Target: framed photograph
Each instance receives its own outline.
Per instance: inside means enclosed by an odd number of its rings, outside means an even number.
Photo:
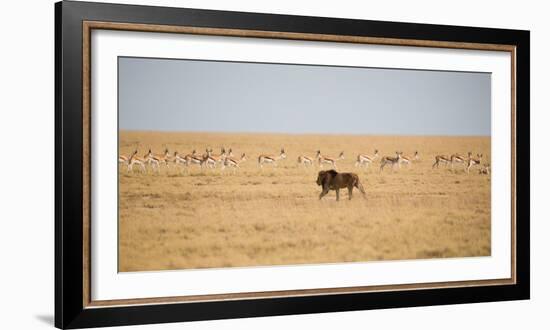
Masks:
[[[327,312],[524,299],[529,299],[529,51],[529,31],[356,20],[62,1],[56,4],[56,297],[55,324],[59,329]]]

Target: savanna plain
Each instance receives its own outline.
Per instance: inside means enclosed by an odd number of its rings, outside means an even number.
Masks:
[[[490,160],[490,137],[452,137],[260,134],[121,131],[119,135],[119,154],[128,156],[137,148],[140,158],[151,148],[155,154],[162,154],[165,149],[184,155],[195,149],[201,154],[209,147],[219,154],[221,147],[231,148],[236,159],[244,152],[247,160],[240,163],[238,169],[204,168],[196,165],[186,168],[170,162],[168,167],[161,165],[158,173],[147,167],[147,173],[142,173],[136,165],[130,174],[123,163],[119,168],[119,272],[135,271],[351,262],[416,259],[487,256],[491,253],[490,175],[481,175],[475,167],[467,174],[463,165],[432,167],[436,155],[482,153],[485,160]],[[336,159],[343,150],[344,158],[336,161],[338,171],[357,173],[366,191],[366,200],[356,189],[351,200],[347,199],[347,189],[341,190],[338,203],[333,190],[319,201],[320,188],[316,183],[319,166],[316,161],[312,166],[299,165],[297,159],[301,154],[314,159],[317,150]],[[394,155],[398,150],[408,157],[419,151],[419,159],[393,170],[389,165],[380,172],[380,157]],[[278,160],[276,166],[267,163],[260,169],[257,156],[264,154],[278,155],[281,148],[285,148],[287,158]],[[369,167],[355,167],[358,153],[372,155],[377,148],[381,155]]]

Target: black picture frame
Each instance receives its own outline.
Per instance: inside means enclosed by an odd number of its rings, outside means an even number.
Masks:
[[[59,328],[76,328],[172,322],[362,310],[372,309],[530,299],[530,171],[530,138],[529,133],[530,111],[530,31],[342,19],[159,7],[63,1],[55,4],[55,229],[55,326]],[[84,164],[83,151],[83,26],[83,21],[97,21],[283,32],[452,42],[512,45],[516,48],[516,179],[516,249],[516,283],[512,285],[494,285],[413,290],[354,293],[200,302],[194,302],[90,308],[85,307],[84,286],[83,227],[82,218],[86,208],[83,203],[85,179],[82,167],[74,164]]]

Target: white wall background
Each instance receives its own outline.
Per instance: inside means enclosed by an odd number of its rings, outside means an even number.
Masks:
[[[381,20],[523,29],[531,30],[531,119],[532,233],[532,299],[528,301],[415,308],[201,322],[178,324],[141,326],[148,329],[230,329],[339,328],[362,329],[366,328],[456,329],[494,328],[498,329],[547,328],[549,323],[546,313],[550,304],[550,249],[548,236],[550,232],[549,205],[546,194],[550,176],[544,169],[550,158],[545,142],[550,139],[549,112],[550,26],[544,1],[472,0],[450,1],[399,0],[389,1],[303,1],[289,0],[251,1],[239,0],[167,1],[116,1],[212,9]],[[37,329],[53,327],[54,233],[53,183],[54,167],[54,29],[53,0],[5,1],[0,11],[0,173],[0,311],[0,329]]]

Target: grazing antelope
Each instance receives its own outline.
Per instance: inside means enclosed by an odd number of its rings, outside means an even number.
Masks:
[[[128,161],[129,158],[123,155],[119,155],[118,159],[118,163],[120,164],[124,164],[129,162]]]
[[[359,154],[357,157],[357,160],[355,164],[356,167],[366,165],[367,168],[374,160],[378,158],[379,154],[377,149],[374,150],[374,155],[370,156],[370,155],[363,154]]]
[[[490,173],[490,165],[491,164],[487,163],[483,165],[482,168],[479,169],[479,174],[482,175],[482,174],[489,175]]]
[[[208,157],[209,153],[211,154],[213,151],[211,147],[209,150],[208,146],[205,150],[205,154],[204,152],[201,156],[200,154],[201,161]]]
[[[135,150],[128,160],[127,165],[127,171],[128,173],[132,172],[133,168],[133,165],[139,165],[142,173],[146,173],[145,163],[146,161],[138,156],[137,155],[138,151],[136,150]]]
[[[188,167],[188,163],[186,158],[179,155],[179,154],[176,150],[173,155],[173,161],[177,167],[178,164],[184,166],[184,171]]]
[[[203,154],[201,162],[201,168],[205,167],[210,168],[214,168],[218,162],[219,161],[219,157],[212,155],[212,149],[208,149],[208,147],[206,150],[206,154]]]
[[[144,155],[145,164],[146,163],[148,163],[152,168],[154,172],[155,170],[160,173],[160,164],[166,160],[161,156],[155,155],[153,154],[151,149],[149,149],[148,153]]]
[[[279,156],[267,155],[263,154],[259,155],[258,160],[258,164],[262,169],[264,163],[267,164],[272,164],[277,167],[277,161],[286,158],[286,154],[284,148],[281,148],[281,150]]]
[[[165,164],[168,168],[169,165],[170,157],[168,149],[166,148],[164,152],[164,154],[160,155],[155,155],[156,158],[159,159],[160,163],[161,163]]]
[[[198,165],[202,167],[203,157],[202,157],[199,155],[197,155],[196,150],[193,150],[191,154],[186,155],[184,158],[186,160],[187,166],[194,165]]]
[[[307,156],[301,155],[300,155],[297,160],[299,165],[302,165],[306,167],[313,165],[313,159]]]
[[[482,158],[483,158],[483,154],[477,154],[477,158],[472,158],[470,154],[470,156],[467,163],[467,168],[466,170],[468,174],[470,169],[473,166],[481,166]]]
[[[419,159],[419,155],[418,151],[415,151],[414,156],[402,156],[400,162],[403,163],[407,164],[408,167],[410,167],[411,163]]]
[[[211,149],[210,148],[211,156],[220,159],[220,164],[223,160],[228,155],[224,147],[222,147],[221,150],[220,154],[216,155],[212,154],[213,150]],[[231,148],[230,150],[231,154],[232,154]]]
[[[442,155],[439,155],[435,156],[435,161],[433,165],[432,164],[432,168],[439,167],[440,164],[444,164],[446,165],[451,162],[451,159],[449,157]]]
[[[322,167],[324,163],[329,164],[337,170],[336,161],[344,159],[344,152],[342,151],[339,156],[338,158],[329,157],[321,155],[320,149],[319,151],[318,149],[316,156],[316,157],[318,160],[319,165],[322,169]]]
[[[206,149],[206,155],[203,155],[203,162],[206,166],[211,168],[216,166],[219,163],[223,165],[223,163],[227,155],[225,148],[221,147],[221,152],[218,156],[211,153],[214,151],[210,148],[211,149]]]
[[[173,162],[176,164],[187,165],[187,160],[186,158],[181,156],[176,150],[173,155]]]
[[[127,167],[129,163],[128,160],[129,162],[129,157],[123,155],[119,155],[118,160],[118,162],[119,166],[123,164],[125,164]]]
[[[240,168],[239,164],[246,161],[246,157],[245,153],[243,153],[240,159],[235,159],[231,157],[226,157],[222,165],[222,168],[220,169],[224,170],[226,166],[227,167],[232,167],[234,172],[235,172],[237,168]]]
[[[457,163],[459,163],[466,164],[467,160],[471,157],[471,152],[468,153],[468,158],[465,157],[457,153],[453,154],[450,159],[451,167],[452,168],[454,168],[454,164]]]
[[[402,152],[397,152],[396,150],[396,157],[391,157],[387,156],[383,157],[381,161],[380,172],[381,172],[386,165],[390,164],[393,172],[394,169],[396,164],[399,168],[400,166],[400,165],[402,157]]]
[[[212,153],[214,149],[206,149],[206,154],[203,155],[201,167],[204,166],[211,168],[216,167],[218,163],[223,164],[224,161],[227,156],[225,155],[227,154],[225,148],[222,147],[221,150],[220,154],[216,155]]]
[[[160,164],[164,164],[168,169],[169,165],[170,157],[168,149],[166,148],[163,155],[156,155],[152,153],[151,149],[149,149],[149,152],[144,157],[150,164],[151,166],[156,165],[158,171],[159,169]]]

